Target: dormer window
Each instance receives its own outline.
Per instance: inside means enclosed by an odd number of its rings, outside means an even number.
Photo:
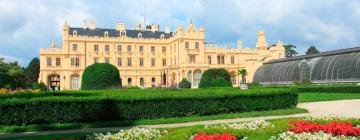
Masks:
[[[104,37],[108,37],[108,33],[109,35],[108,31],[105,31],[104,33]]]
[[[75,29],[72,34],[74,35],[72,36],[77,36],[77,31]]]
[[[140,33],[138,33],[138,38],[142,38],[142,34]]]
[[[164,39],[164,34],[161,34],[160,39]]]
[[[120,34],[120,36],[126,36],[126,31],[121,31]]]

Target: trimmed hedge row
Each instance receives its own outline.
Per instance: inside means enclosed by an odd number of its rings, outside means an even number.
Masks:
[[[240,112],[294,108],[297,104],[297,99],[298,95],[288,90],[265,90],[265,93],[260,93],[248,94],[248,93],[212,95],[190,96],[161,97],[157,98],[146,98],[142,99],[136,98],[120,98],[109,96],[97,96],[93,97],[89,96],[79,97],[67,96],[66,98],[62,97],[48,97],[27,99],[17,98],[7,99],[0,103],[0,125],[19,125],[40,124],[59,123],[82,122],[108,121],[113,120],[127,120],[146,119],[159,118],[176,117],[192,115],[209,115],[223,113]]]
[[[350,84],[338,84],[334,85],[297,85],[279,86],[267,86],[266,89],[276,88],[287,89],[291,89],[295,91],[293,92],[300,93],[309,92],[334,93],[360,93],[360,85]],[[265,87],[254,87],[254,89],[262,89]]]

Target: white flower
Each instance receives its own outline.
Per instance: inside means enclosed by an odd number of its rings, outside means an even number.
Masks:
[[[316,117],[312,116],[308,116],[304,119],[307,121],[333,121],[346,120],[351,119],[340,115],[332,114],[329,115],[323,116],[314,116]]]
[[[257,120],[255,121],[239,123],[233,123],[225,124],[221,124],[220,127],[233,129],[247,129],[251,130],[262,129],[270,127],[274,127],[274,125],[269,122],[267,122],[263,120]],[[210,125],[206,125],[205,128],[206,128],[210,127],[212,126]],[[215,125],[213,126],[211,127],[219,127],[216,125]]]
[[[287,131],[285,132],[280,134],[276,137],[277,136],[273,136],[268,140],[357,140],[357,137],[345,136],[332,136],[331,134],[322,132],[322,131],[314,133],[312,133],[306,132],[297,134],[293,132]]]
[[[97,140],[152,140],[163,135],[164,134],[168,132],[166,131],[161,131],[156,129],[144,128],[135,127],[135,128],[125,130],[121,130],[117,133],[113,134],[109,133],[109,132],[105,134],[100,133],[96,133],[92,136],[91,136],[86,139]]]

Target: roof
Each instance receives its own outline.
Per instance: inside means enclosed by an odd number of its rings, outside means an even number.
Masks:
[[[72,34],[75,29],[77,33],[77,35],[90,36],[104,36],[104,34],[107,30],[109,38],[110,37],[120,37],[120,31],[119,31],[115,29],[110,29],[96,28],[92,30],[93,29],[85,28],[87,29],[82,28],[70,27],[69,32],[69,34]],[[132,38],[138,38],[138,34],[140,33],[142,34],[142,38],[151,38],[160,39],[161,35],[164,34],[164,38],[167,39],[171,37],[172,37],[172,32],[168,33],[166,33],[162,31],[157,31],[153,32],[148,30],[130,30],[126,29],[126,36]]]
[[[310,55],[304,55],[292,57],[279,59],[272,60],[268,62],[264,63],[265,64],[277,63],[279,62],[292,61],[304,59],[308,59],[311,58],[327,56],[334,55],[349,53],[354,52],[360,52],[360,47],[355,47],[353,48],[349,48],[337,50],[329,51],[316,54]]]

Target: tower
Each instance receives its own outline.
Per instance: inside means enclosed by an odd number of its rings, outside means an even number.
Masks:
[[[259,31],[258,34],[258,39],[256,45],[256,49],[259,50],[267,50],[268,48],[268,43],[266,42],[265,33],[264,31]]]

